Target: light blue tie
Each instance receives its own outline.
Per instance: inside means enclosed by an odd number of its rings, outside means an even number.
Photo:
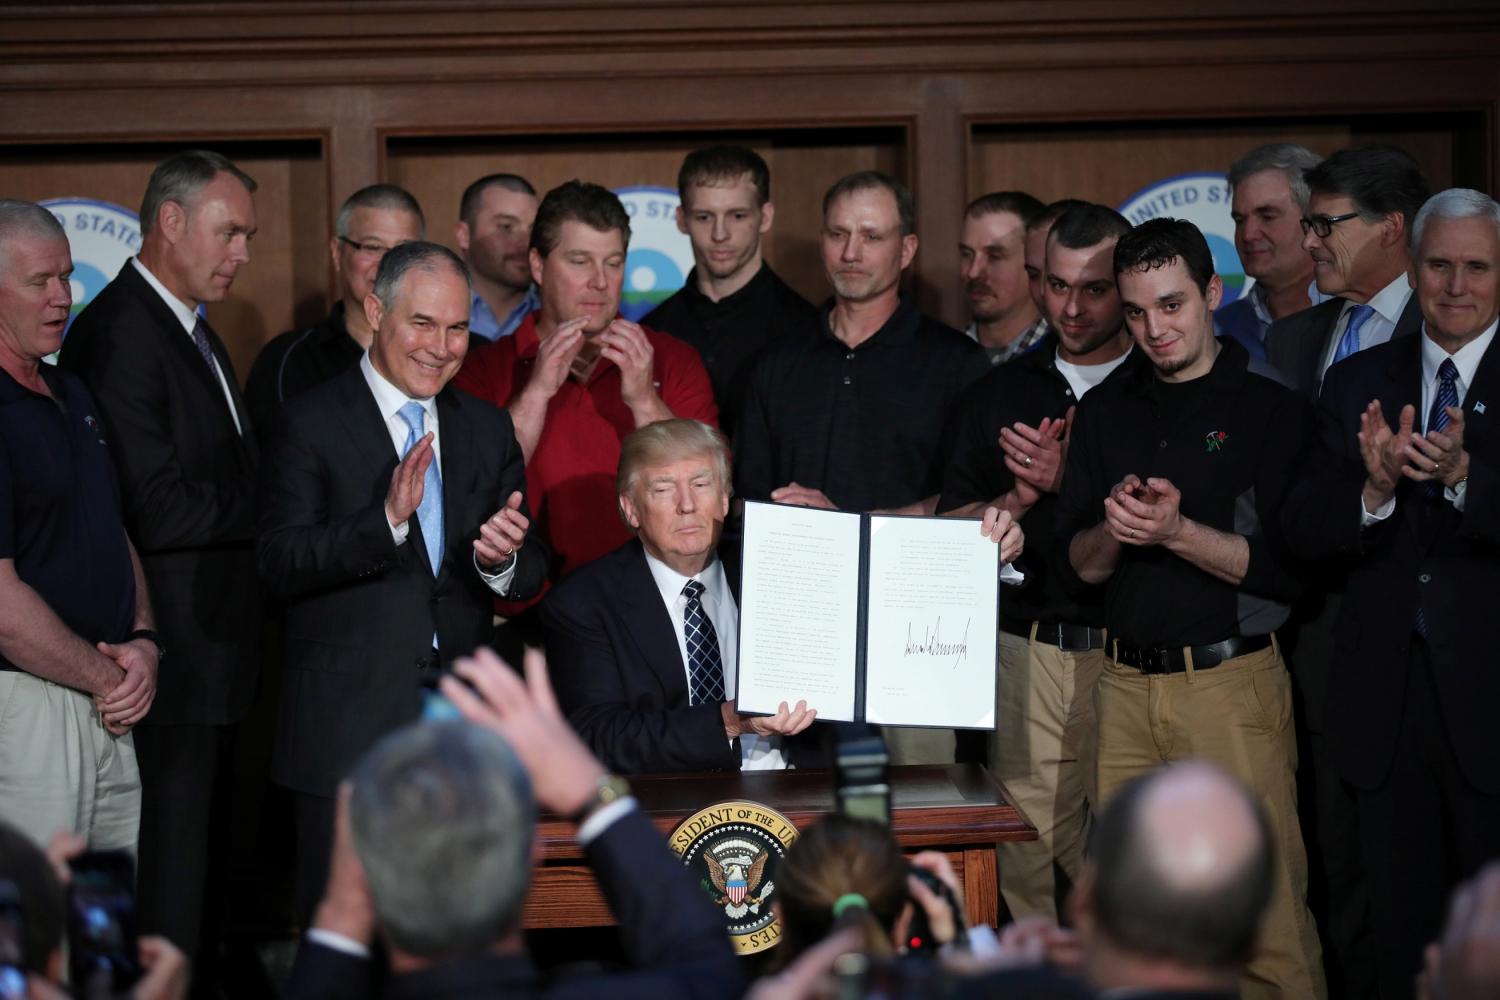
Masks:
[[[425,474],[423,496],[416,512],[426,546],[429,563],[435,576],[440,571],[444,541],[444,523],[442,486],[437,461],[435,457],[428,466]],[[422,404],[412,401],[400,407],[399,414],[410,430],[402,452],[403,459],[425,434],[425,411]]]
[[[1358,351],[1360,347],[1359,336],[1362,327],[1375,311],[1372,306],[1365,304],[1357,304],[1350,310],[1346,329],[1337,346],[1332,363],[1336,364]]]

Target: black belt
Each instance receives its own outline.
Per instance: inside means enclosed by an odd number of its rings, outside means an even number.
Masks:
[[[1187,666],[1187,653],[1191,652],[1193,670],[1209,669],[1225,661],[1264,649],[1272,645],[1272,637],[1268,635],[1255,636],[1230,638],[1214,644],[1186,647],[1158,648],[1136,647],[1119,641],[1113,644],[1112,658],[1119,664],[1138,669],[1147,674],[1165,674],[1186,672]]]
[[[1058,622],[1035,622],[1012,628],[1001,622],[1000,631],[1027,639],[1032,639],[1032,626],[1036,626],[1035,641],[1057,647],[1063,651],[1080,652],[1105,648],[1105,630],[1077,624]]]

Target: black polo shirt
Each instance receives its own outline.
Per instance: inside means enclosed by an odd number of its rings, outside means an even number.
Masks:
[[[986,352],[967,336],[920,313],[914,304],[903,298],[896,311],[874,335],[852,350],[834,335],[829,325],[832,303],[822,308],[819,333],[809,340],[786,340],[769,347],[754,366],[735,441],[737,494],[748,499],[767,499],[771,491],[790,482],[822,490],[840,509],[864,511],[902,506],[936,494],[940,489],[949,421],[963,389],[990,370]]]
[[[749,372],[760,351],[771,343],[787,337],[814,338],[819,328],[818,310],[787,285],[763,262],[755,276],[741,289],[715,303],[698,288],[696,268],[689,274],[686,284],[642,320],[643,325],[670,334],[693,346],[699,353],[708,372],[725,433],[733,435],[733,420],[743,407]]]
[[[284,402],[356,365],[365,350],[348,334],[345,322],[344,305],[342,301],[334,306],[329,316],[310,328],[285,332],[275,337],[262,348],[253,365],[245,387],[245,396],[255,427],[270,428],[277,417]]]
[[[1298,588],[1298,571],[1277,530],[1279,509],[1293,479],[1310,416],[1305,399],[1284,385],[1266,363],[1251,360],[1244,348],[1231,338],[1220,338],[1220,354],[1208,375],[1178,385],[1160,380],[1149,365],[1140,366],[1126,378],[1108,380],[1088,393],[1077,410],[1058,514],[1059,565],[1070,586],[1083,587],[1065,554],[1072,537],[1103,520],[1103,499],[1128,475],[1166,478],[1181,491],[1180,514],[1219,531],[1244,535],[1249,543],[1249,566],[1241,584],[1233,586],[1159,547],[1124,546],[1118,567],[1106,584],[1105,623],[1113,638],[1144,647],[1176,647],[1214,643],[1235,636],[1264,635],[1283,625]]]
[[[93,400],[79,376],[43,363],[40,370],[53,398],[31,392],[0,368],[0,559],[12,559],[18,578],[32,588],[73,632],[90,643],[122,640],[132,629],[136,604],[135,580],[123,523],[120,489]]]
[[[939,513],[975,502],[988,502],[1011,490],[1016,483],[998,443],[1001,429],[1020,422],[1036,428],[1044,418],[1061,418],[1076,401],[1072,388],[1056,364],[1057,337],[1050,333],[1028,352],[994,369],[965,392],[956,417],[952,453],[944,474]],[[1022,560],[1026,573],[1026,586],[1007,589],[1001,605],[1002,623],[1015,630],[1035,621],[1083,624],[1100,629],[1104,624],[1103,587],[1082,588],[1076,593],[1065,585],[1056,563],[1062,556],[1055,533],[1058,497],[1045,493],[1021,520],[1026,537]],[[1101,387],[1148,365],[1140,351],[1134,349],[1106,378]]]

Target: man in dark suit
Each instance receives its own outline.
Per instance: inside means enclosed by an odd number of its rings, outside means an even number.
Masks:
[[[563,709],[590,748],[610,767],[623,773],[780,768],[787,764],[783,739],[804,731],[817,715],[802,702],[771,717],[741,716],[735,709],[738,606],[716,549],[729,504],[729,451],[720,432],[697,421],[674,419],[650,424],[624,439],[617,481],[620,514],[638,537],[563,580],[541,606],[541,619]]]
[[[1302,222],[1303,248],[1311,254],[1319,291],[1333,298],[1274,322],[1266,336],[1268,359],[1299,390],[1315,398],[1331,364],[1362,349],[1418,331],[1422,315],[1408,281],[1410,224],[1427,196],[1427,185],[1414,161],[1400,149],[1377,147],[1340,151],[1302,174],[1309,192]],[[1333,630],[1343,592],[1346,567],[1334,559],[1309,568],[1310,584],[1294,607],[1291,620],[1281,632],[1298,696],[1301,794],[1299,806],[1308,839],[1312,904],[1323,939],[1331,993],[1363,996],[1373,993],[1374,946],[1369,925],[1368,887],[1357,854],[1347,847],[1358,839],[1357,811],[1350,790],[1338,779],[1328,759],[1324,720],[1327,712],[1329,667],[1333,653]]]
[[[340,803],[339,829],[327,891],[292,971],[285,997],[342,1000],[372,996],[376,983],[369,952],[378,931],[389,952],[391,974],[383,992],[389,998],[578,997],[661,998],[738,996],[743,988],[738,960],[726,940],[723,922],[618,778],[610,776],[569,728],[553,699],[540,653],[528,652],[525,682],[486,649],[474,660],[459,661],[454,670],[469,686],[447,677],[442,690],[468,721],[410,727],[386,738],[360,762]],[[527,955],[520,923],[530,877],[537,806],[577,823],[577,837],[618,922],[628,972],[584,975],[548,984]]]
[[[1395,147],[1365,147],[1339,151],[1303,173],[1310,194],[1302,222],[1303,248],[1312,256],[1314,279],[1320,292],[1334,298],[1274,322],[1265,335],[1267,358],[1301,390],[1314,395],[1329,367],[1354,352],[1415,331],[1421,317],[1406,280],[1409,263],[1408,240],[1412,220],[1428,196],[1429,188],[1416,162],[1405,151]]]
[[[254,499],[258,446],[229,356],[199,310],[225,298],[239,268],[249,261],[249,241],[255,232],[254,181],[220,154],[191,150],[160,163],[148,182],[141,209],[142,250],[77,317],[63,345],[59,363],[83,376],[99,407],[119,474],[128,532],[138,548],[164,648],[155,703],[134,734],[143,790],[138,879],[141,929],[164,935],[194,957],[201,939],[212,944],[213,925],[204,933],[204,899],[222,896],[207,884],[221,877],[228,834],[228,778],[235,725],[245,717],[254,698],[259,660],[260,617],[254,553]]]
[[[1493,706],[1500,701],[1500,685],[1485,619],[1500,588],[1500,442],[1485,404],[1500,398],[1500,354],[1491,349],[1500,310],[1500,205],[1478,192],[1456,189],[1436,195],[1415,218],[1412,280],[1424,319],[1423,334],[1370,349],[1331,370],[1320,397],[1319,436],[1283,514],[1291,543],[1310,553],[1350,557],[1347,591],[1335,629],[1325,728],[1331,764],[1357,791],[1362,856],[1368,871],[1382,990],[1389,996],[1408,995],[1425,944],[1436,936],[1448,890],[1500,852],[1500,746],[1493,738]]]
[[[432,243],[410,242],[387,253],[364,305],[375,338],[359,365],[290,401],[266,453],[260,516],[259,570],[267,585],[286,600],[285,680],[272,765],[273,779],[298,793],[299,903],[306,914],[319,891],[333,822],[335,788],[359,755],[384,734],[415,718],[442,665],[488,641],[494,595],[525,596],[537,592],[546,573],[546,552],[527,536],[523,462],[508,416],[494,407],[446,386],[467,353],[470,289],[466,267],[453,253]]]

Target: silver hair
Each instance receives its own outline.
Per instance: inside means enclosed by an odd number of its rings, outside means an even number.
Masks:
[[[1410,244],[1414,257],[1419,254],[1423,235],[1430,219],[1488,218],[1495,227],[1500,239],[1500,203],[1480,191],[1464,188],[1450,188],[1433,195],[1423,205],[1416,215],[1410,231]]]
[[[257,188],[257,182],[220,153],[206,150],[188,150],[170,157],[155,168],[148,182],[140,210],[140,227],[143,238],[154,230],[160,208],[166,202],[175,202],[191,212],[194,198],[221,173],[228,173],[240,181],[248,191],[253,193]]]
[[[1230,188],[1234,188],[1251,176],[1269,170],[1278,170],[1283,174],[1299,207],[1305,210],[1310,199],[1310,189],[1304,177],[1304,171],[1318,165],[1323,160],[1320,156],[1300,144],[1290,143],[1271,143],[1256,147],[1239,158],[1231,165],[1227,177]]]
[[[383,183],[364,187],[349,196],[340,207],[335,224],[335,236],[346,238],[350,236],[350,218],[355,210],[362,208],[407,212],[417,218],[420,237],[425,238],[425,218],[417,199],[403,188],[396,185]]]
[[[11,238],[30,238],[38,240],[60,240],[66,243],[66,232],[56,216],[44,207],[32,202],[18,199],[0,198],[0,267],[8,266],[7,258],[3,256],[7,244]]]
[[[672,418],[651,423],[633,432],[622,442],[616,482],[617,494],[625,494],[633,489],[643,469],[697,456],[709,456],[727,495],[732,489],[730,450],[724,435],[718,430],[697,420],[681,418]]]
[[[509,743],[491,731],[462,721],[410,725],[385,737],[360,760],[351,776],[349,815],[354,847],[364,871],[379,925],[397,948],[411,955],[430,956],[481,952],[517,927],[529,882],[536,810],[529,777]]]
[[[402,283],[409,271],[416,270],[434,272],[446,265],[462,277],[467,285],[471,283],[470,273],[466,264],[452,251],[438,244],[424,241],[414,241],[395,247],[385,254],[378,268],[372,290],[387,313],[392,311]]]

